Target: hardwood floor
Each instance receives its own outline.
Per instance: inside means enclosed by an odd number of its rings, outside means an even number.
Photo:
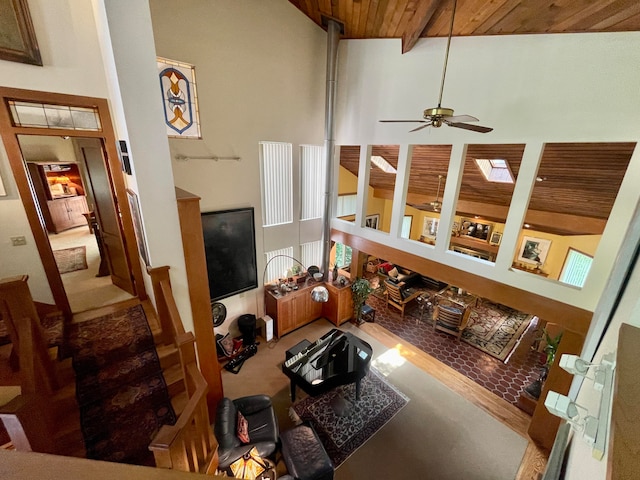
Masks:
[[[388,347],[398,349],[402,356],[451,389],[491,415],[496,419],[528,440],[527,430],[531,421],[531,417],[521,410],[477,384],[452,368],[444,364],[375,323],[364,323],[359,327],[364,331]],[[536,480],[541,477],[546,465],[548,454],[530,441],[518,473],[516,480]]]

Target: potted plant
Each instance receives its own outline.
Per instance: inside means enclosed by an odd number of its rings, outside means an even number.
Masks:
[[[361,320],[361,312],[362,308],[366,301],[368,297],[373,291],[370,284],[368,280],[359,277],[354,280],[351,286],[353,303],[354,313],[354,318],[357,324],[359,324]]]
[[[544,338],[546,344],[543,350],[545,357],[545,361],[542,367],[541,372],[537,380],[528,385],[525,389],[527,393],[536,399],[540,397],[542,386],[554,361],[557,350],[562,336],[562,332],[555,337],[551,337],[545,328],[541,329],[543,334],[536,340],[543,340]]]

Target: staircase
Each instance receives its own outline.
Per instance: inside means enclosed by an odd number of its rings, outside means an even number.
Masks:
[[[20,377],[22,394],[0,407],[0,415],[12,441],[7,447],[27,451],[34,451],[76,457],[86,457],[76,394],[75,375],[70,356],[61,360],[45,347],[46,330],[42,328],[39,315],[28,289],[26,276],[0,281],[0,314],[11,322],[12,343],[19,346],[14,357],[20,357]],[[180,415],[188,401],[178,350],[173,344],[165,344],[166,339],[174,337],[162,332],[158,318],[152,304],[148,300],[142,303],[153,334],[163,374],[176,416]],[[135,299],[74,316],[73,322],[89,320],[142,302]]]

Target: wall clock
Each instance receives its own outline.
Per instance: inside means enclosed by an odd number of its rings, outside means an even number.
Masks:
[[[222,325],[222,324],[226,318],[227,313],[226,308],[223,303],[217,302],[212,302],[211,305],[212,314],[213,322],[214,327]]]

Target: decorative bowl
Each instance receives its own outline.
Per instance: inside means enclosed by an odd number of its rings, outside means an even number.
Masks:
[[[323,274],[319,272],[313,274],[313,278],[317,281],[321,281],[323,278]]]

